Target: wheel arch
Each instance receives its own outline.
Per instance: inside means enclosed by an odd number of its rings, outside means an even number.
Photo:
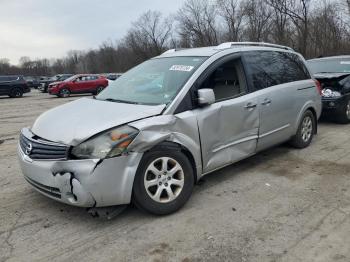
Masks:
[[[302,109],[301,109],[299,113],[296,121],[294,127],[294,133],[296,133],[301,122],[303,116],[306,111],[311,111],[314,117],[315,123],[315,127],[314,134],[317,134],[318,130],[318,119],[316,107],[311,103],[313,102],[308,102],[310,103],[306,103]]]
[[[198,179],[198,175],[197,173],[198,171],[196,167],[196,162],[194,157],[190,150],[185,146],[179,143],[171,141],[166,141],[163,141],[155,145],[146,151],[153,151],[157,150],[160,151],[173,150],[177,150],[181,152],[187,157],[190,162],[193,171],[194,179],[195,183],[196,183]]]

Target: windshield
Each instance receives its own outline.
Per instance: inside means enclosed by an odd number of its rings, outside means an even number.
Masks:
[[[206,57],[171,57],[169,58],[158,58],[149,60],[133,68],[108,85],[108,88],[101,92],[96,98],[100,100],[106,100],[118,102],[141,104],[149,104],[154,105],[163,104],[167,104],[171,102],[189,78],[201,64],[205,61]]]
[[[51,81],[56,81],[59,77],[59,75],[56,75],[50,78],[48,79]]]
[[[63,81],[65,82],[68,82],[73,81],[76,77],[77,76],[72,76],[67,78]]]
[[[308,64],[313,74],[314,73],[345,73],[350,72],[350,58],[339,58],[335,59],[328,59],[320,60],[308,61]]]

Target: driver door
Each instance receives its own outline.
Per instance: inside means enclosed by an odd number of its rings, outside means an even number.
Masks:
[[[201,146],[203,165],[203,173],[209,172],[247,157],[255,153],[257,144],[259,124],[259,114],[258,101],[254,94],[247,94],[246,86],[243,68],[240,59],[235,58],[218,65],[215,69],[204,81],[199,88],[212,88],[215,95],[215,103],[204,107],[195,109],[201,141]]]

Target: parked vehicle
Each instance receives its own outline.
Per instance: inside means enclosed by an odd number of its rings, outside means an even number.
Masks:
[[[11,97],[14,98],[22,97],[24,93],[30,92],[30,88],[27,83],[24,79],[24,77],[19,75],[7,75],[3,76],[0,76],[0,95],[6,95]]]
[[[302,56],[287,47],[263,43],[225,43],[218,46],[183,50],[170,50],[133,68],[124,74],[94,99],[83,98],[47,111],[37,119],[31,129],[25,128],[21,131],[18,153],[25,179],[38,191],[51,198],[67,204],[85,207],[99,207],[128,204],[132,201],[139,207],[151,213],[162,215],[174,212],[183,206],[191,195],[194,184],[206,174],[250,156],[272,146],[288,141],[297,148],[304,148],[310,144],[317,129],[317,121],[321,113],[321,96],[317,84],[311,77]]]
[[[59,74],[52,77],[47,80],[44,80],[40,81],[41,85],[38,89],[45,93],[48,92],[48,88],[51,83],[64,81],[65,80],[70,77],[74,75],[72,74]]]
[[[76,94],[87,93],[97,94],[101,92],[104,88],[108,86],[108,82],[107,79],[101,76],[90,74],[81,74],[79,75],[75,75],[61,82],[55,82],[50,84],[48,90],[49,94],[56,95],[59,97],[67,97],[72,93]]]
[[[350,56],[338,56],[334,57],[327,57],[316,59],[308,60],[309,67],[317,80],[321,83],[322,91],[323,113],[331,117],[338,122],[345,124],[350,123]]]
[[[36,89],[40,86],[40,82],[37,77],[29,76],[28,76],[24,77],[24,78],[30,88],[34,88]]]
[[[110,80],[114,81],[122,75],[121,73],[105,73],[100,75],[103,76],[109,80]]]

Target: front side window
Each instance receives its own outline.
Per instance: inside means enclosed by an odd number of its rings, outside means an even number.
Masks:
[[[253,85],[254,90],[258,90],[266,88],[272,86],[311,78],[309,73],[304,63],[297,54],[286,52],[266,51],[262,51],[258,52],[255,51],[251,52],[245,52],[244,57],[247,67],[247,76],[251,81]]]
[[[120,102],[140,104],[148,104],[152,105],[167,104],[171,102],[189,78],[196,70],[208,57],[168,57],[166,58],[157,58],[149,60],[135,67],[124,74],[112,83],[96,97],[96,99]]]
[[[62,81],[65,82],[70,82],[75,80],[76,78],[76,76],[73,76],[69,77]]]
[[[203,83],[200,88],[210,88],[214,90],[215,98],[216,102],[225,100],[233,98],[238,96],[245,92],[244,87],[243,78],[240,74],[240,62],[237,60],[231,60],[217,67],[213,73],[212,72]]]

